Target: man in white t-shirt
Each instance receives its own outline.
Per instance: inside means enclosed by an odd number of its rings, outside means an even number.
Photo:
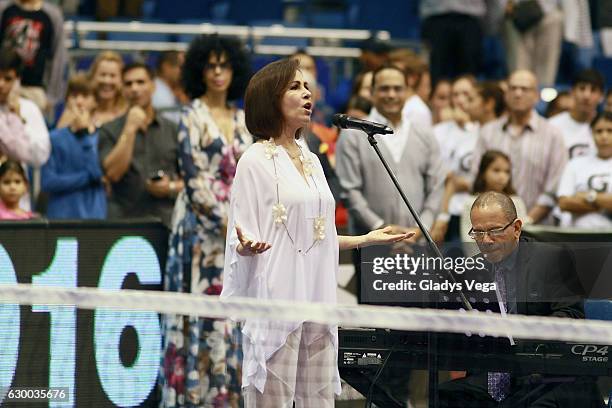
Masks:
[[[563,211],[569,211],[572,215],[571,226],[580,228],[593,229],[612,228],[612,112],[603,112],[594,119],[592,127],[593,137],[596,147],[597,154],[592,156],[584,156],[576,158],[569,162],[564,171],[560,181],[558,192],[559,206]]]
[[[574,79],[570,95],[574,100],[573,108],[569,111],[560,113],[549,119],[549,123],[555,126],[562,133],[566,147],[568,151],[570,159],[585,155],[592,155],[596,152],[589,124],[597,114],[597,108],[603,99],[604,83],[604,77],[599,71],[592,69],[588,69],[580,72]]]

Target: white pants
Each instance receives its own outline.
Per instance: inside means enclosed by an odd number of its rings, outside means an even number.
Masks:
[[[263,394],[251,385],[243,390],[245,408],[291,408],[295,400],[295,408],[334,408],[334,378],[336,370],[336,352],[327,326],[306,322],[287,337],[287,341],[280,349],[276,351],[266,363],[267,369],[266,381]]]
[[[540,85],[545,86],[554,86],[560,57],[563,29],[563,13],[558,9],[545,14],[542,19],[537,25],[522,33],[517,30],[510,19],[505,19],[504,23],[503,36],[509,73],[519,69],[526,69],[532,71],[536,76]]]

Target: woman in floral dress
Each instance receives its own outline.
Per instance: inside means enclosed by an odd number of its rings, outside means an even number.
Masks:
[[[192,42],[186,55],[183,71],[183,81],[185,89],[193,101],[182,113],[178,137],[179,145],[179,162],[186,189],[178,195],[174,211],[164,286],[165,290],[218,296],[222,288],[229,194],[239,157],[253,141],[245,126],[244,112],[229,103],[243,96],[250,73],[248,56],[238,41],[214,36],[199,36]],[[240,385],[242,356],[240,330],[235,323],[228,321],[179,316],[163,316],[162,325],[165,336],[160,377],[162,393],[162,407],[237,407],[241,405]]]

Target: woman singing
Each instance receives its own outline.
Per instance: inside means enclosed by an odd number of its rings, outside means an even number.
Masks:
[[[269,64],[253,76],[246,90],[245,103],[246,126],[256,141],[240,158],[231,192],[222,297],[245,296],[261,299],[290,300],[305,302],[336,303],[338,250],[395,242],[408,238],[411,234],[390,235],[390,229],[376,230],[362,236],[337,236],[334,219],[335,203],[319,161],[299,140],[302,129],[309,124],[313,105],[311,93],[296,61],[286,59]],[[306,321],[288,322],[254,319],[248,319],[243,326],[243,347],[244,355],[242,385],[246,408],[291,407],[295,400],[296,407],[334,407],[334,393],[340,393],[340,380],[337,367],[337,327],[312,323]]]

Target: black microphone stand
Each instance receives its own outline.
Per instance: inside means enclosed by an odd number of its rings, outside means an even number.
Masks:
[[[375,151],[390,177],[403,200],[424,236],[430,248],[438,258],[444,259],[443,255],[438,247],[431,237],[428,231],[424,226],[420,217],[409,202],[396,177],[378,148],[376,139],[373,137],[379,132],[369,128],[363,127],[360,129],[368,135],[368,141]],[[438,407],[438,352],[438,343],[437,334],[428,331],[427,335],[428,339],[428,366],[431,368],[428,375],[429,391],[429,400],[432,407]],[[467,311],[473,310],[472,306],[461,290],[459,295],[464,306]],[[443,267],[452,283],[457,283],[452,273]]]

